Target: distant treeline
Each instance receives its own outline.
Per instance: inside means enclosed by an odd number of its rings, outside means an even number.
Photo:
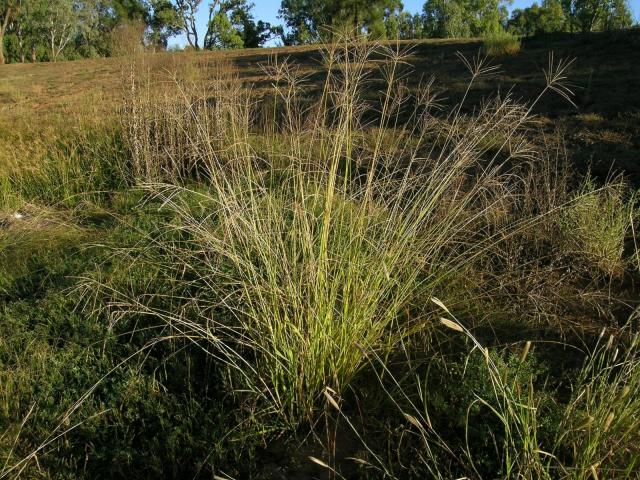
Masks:
[[[50,61],[119,55],[144,50],[166,50],[169,38],[183,34],[191,49],[249,48],[262,46],[271,39],[288,46],[320,41],[329,32],[347,28],[379,38],[415,39],[437,37],[462,37],[481,36],[507,30],[519,35],[530,35],[540,32],[583,32],[628,28],[634,23],[627,0],[543,0],[527,8],[513,10],[509,16],[506,0],[426,0],[421,13],[412,14],[405,11],[401,0],[283,0],[278,13],[284,25],[274,25],[254,18],[252,12],[254,4],[245,0],[157,0],[0,0],[0,62]],[[208,21],[204,36],[196,27],[196,15],[200,8],[206,8]]]

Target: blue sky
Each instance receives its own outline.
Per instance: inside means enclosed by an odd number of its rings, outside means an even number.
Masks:
[[[277,24],[283,22],[278,17],[278,11],[282,0],[254,0],[255,5],[253,12],[255,18]],[[208,10],[208,0],[203,0],[199,10],[198,15],[200,38],[204,38],[204,32],[206,29],[206,22]],[[426,0],[403,0],[405,11],[413,12],[420,12]],[[629,0],[634,17],[636,21],[640,20],[640,0]],[[532,4],[534,0],[514,0],[510,9],[526,7]],[[182,46],[186,44],[186,40],[183,35],[174,38],[169,41],[170,45],[178,45]]]

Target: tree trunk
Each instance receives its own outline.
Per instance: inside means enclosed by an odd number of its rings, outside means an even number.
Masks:
[[[36,55],[36,50],[35,46],[32,46],[31,51],[31,59],[32,63],[36,63],[37,60]]]
[[[24,43],[24,39],[22,34],[22,30],[19,25],[16,32],[16,33],[20,55],[20,59],[21,63],[25,63]]]
[[[9,22],[12,17],[13,12],[11,3],[8,7],[4,13],[4,17],[2,22],[0,25],[0,65],[5,64],[4,47],[4,35],[8,27]]]

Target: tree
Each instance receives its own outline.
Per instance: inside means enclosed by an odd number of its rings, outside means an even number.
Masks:
[[[631,26],[633,22],[629,6],[627,0],[562,0],[562,4],[565,15],[570,19],[569,27],[572,32],[576,29],[586,32],[623,28],[627,28]]]
[[[427,0],[423,8],[424,23],[427,36],[432,37],[467,37],[471,36],[471,26],[467,20],[468,14],[466,5],[460,0],[448,1],[450,0]]]
[[[35,31],[41,34],[46,43],[50,60],[56,62],[62,52],[75,37],[79,29],[80,19],[79,12],[76,5],[70,0],[43,0],[33,4],[33,9],[31,13],[33,19]]]
[[[240,24],[242,15],[241,11],[247,7],[245,0],[214,0],[209,6],[209,17],[207,26],[207,30],[204,41],[204,49],[231,48],[242,48],[244,45]]]
[[[148,18],[148,24],[149,30],[147,34],[147,42],[155,48],[166,49],[168,44],[168,39],[172,36],[179,34],[183,28],[179,12],[169,0],[151,0],[150,4],[151,12]]]
[[[80,20],[79,32],[76,38],[75,46],[78,53],[83,57],[93,57],[106,56],[110,54],[110,33],[118,23],[118,19],[115,15],[115,11],[110,0],[74,0],[79,9],[78,13]]]
[[[324,17],[320,3],[316,0],[282,0],[281,7],[279,11],[280,16],[285,20],[285,25],[290,28],[290,33],[282,39],[286,45],[313,43],[317,38],[319,25],[329,20]]]
[[[542,7],[535,3],[531,6],[524,9],[517,9],[512,12],[512,16],[508,23],[508,29],[520,35],[532,35],[538,33],[545,33],[563,31],[566,27],[567,21],[561,4],[559,0],[543,0]]]
[[[424,26],[423,21],[420,15],[416,13],[416,14],[403,16],[401,13],[400,18],[400,30],[401,38],[406,39],[416,39],[423,38],[424,34]]]
[[[575,3],[575,16],[583,32],[590,32],[598,29],[597,27],[598,23],[602,20],[605,15],[608,0],[577,0]]]
[[[541,32],[555,32],[564,30],[566,27],[567,19],[561,4],[560,0],[543,0],[541,9],[540,28]]]
[[[284,33],[281,25],[272,25],[268,22],[260,20],[256,23],[251,17],[243,24],[243,31],[242,29],[244,48],[254,48],[261,47],[268,41],[275,38],[282,38]]]
[[[204,49],[249,48],[260,47],[271,38],[282,35],[282,27],[272,26],[267,22],[260,21],[256,23],[251,12],[254,5],[246,0],[214,0],[209,6],[209,18],[207,31],[204,42]]]
[[[633,25],[633,20],[627,0],[610,0],[608,10],[604,20],[603,28],[606,30],[611,30],[629,28]]]
[[[110,27],[108,30],[108,51],[111,56],[120,56],[138,53],[144,51],[146,35],[150,32],[153,12],[151,10],[152,6],[158,5],[153,0],[149,1],[141,0],[108,0],[112,2],[112,10],[110,18]],[[159,23],[160,30],[157,32],[161,41],[162,29]]]
[[[131,21],[147,21],[149,14],[149,5],[141,0],[112,0],[112,5],[114,16],[116,23],[122,23],[128,20]]]
[[[423,13],[425,33],[431,37],[458,37],[481,36],[485,34],[499,31],[508,19],[505,0],[427,0],[423,8]]]
[[[20,63],[25,63],[26,54],[27,41],[33,37],[29,35],[29,30],[28,26],[24,20],[25,16],[24,14],[19,13],[14,16],[14,20],[10,23],[9,30],[12,30],[16,40],[16,48]],[[18,12],[25,10],[25,0],[18,2]]]
[[[422,38],[423,34],[423,21],[419,14],[412,15],[411,13],[405,11],[401,11],[396,13],[394,12],[387,16],[385,20],[386,30],[386,37],[390,39],[415,39]]]
[[[20,62],[24,63],[28,51],[32,62],[36,62],[36,50],[37,46],[42,44],[40,19],[39,16],[46,6],[44,0],[20,0],[20,14],[16,16],[13,26],[18,43],[18,50]]]
[[[323,32],[323,28],[327,28],[340,31],[346,29],[359,33],[366,32],[373,36],[384,37],[387,29],[385,20],[400,10],[402,5],[400,0],[283,0],[281,6],[280,13],[292,33],[285,39],[285,43],[292,44],[308,43],[316,40]]]
[[[0,65],[5,63],[4,46],[4,36],[8,29],[11,22],[17,14],[19,7],[17,0],[0,0]]]
[[[200,49],[198,33],[196,23],[196,14],[202,1],[203,0],[176,0],[176,6],[181,18],[182,28],[185,33],[187,41],[191,47],[196,50]]]
[[[177,7],[169,0],[0,0],[0,42],[9,49],[9,60],[23,62],[30,53],[32,61],[42,57],[55,62],[63,56],[70,58],[94,57],[126,53],[142,49],[145,43],[157,48],[166,48],[168,38],[182,31],[183,23]],[[0,53],[0,59],[5,62],[4,47]]]

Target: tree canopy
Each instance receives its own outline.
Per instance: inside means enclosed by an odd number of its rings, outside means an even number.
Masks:
[[[587,32],[628,28],[632,26],[633,22],[629,6],[626,0],[543,0],[541,5],[534,3],[531,7],[514,10],[509,21],[509,28],[516,33],[526,35],[541,33],[562,31],[577,32]]]
[[[501,24],[505,23],[508,15],[505,2],[501,0],[427,0],[423,9],[426,35],[433,37],[460,37],[479,36],[497,31],[502,28]]]
[[[347,29],[361,33],[367,33],[375,37],[385,37],[387,28],[384,21],[402,10],[402,4],[400,0],[283,0],[281,6],[280,13],[290,31],[285,38],[285,44],[296,44],[313,42],[322,36],[329,35],[333,32],[340,31]]]

